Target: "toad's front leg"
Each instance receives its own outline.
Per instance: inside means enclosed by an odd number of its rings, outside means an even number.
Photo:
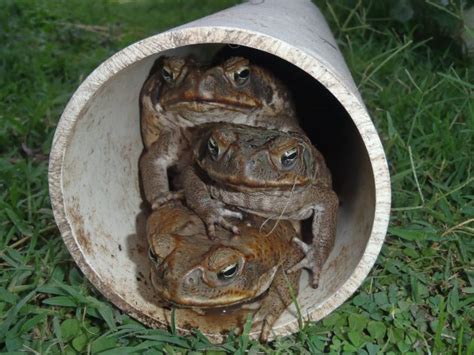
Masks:
[[[337,214],[339,202],[337,196],[334,191],[326,188],[319,188],[315,186],[312,192],[313,201],[318,201],[314,204],[313,211],[312,231],[313,237],[310,247],[300,240],[295,238],[295,242],[301,246],[306,255],[300,262],[288,271],[293,272],[302,268],[309,268],[312,272],[312,277],[311,284],[313,288],[318,288],[321,270],[329,254],[333,247],[336,234],[337,220]]]
[[[178,199],[183,197],[183,191],[169,191],[168,168],[175,164],[178,160],[180,153],[185,150],[184,141],[173,132],[167,131],[161,133],[157,141],[151,145],[147,151],[140,157],[139,165],[143,191],[145,195],[145,199],[151,204],[153,210],[161,205],[173,199]]]
[[[224,217],[230,217],[242,219],[242,213],[230,210],[226,206],[223,202],[211,198],[211,196],[205,183],[198,175],[195,166],[192,165],[185,167],[182,173],[182,177],[184,189],[184,194],[187,206],[193,210],[205,223],[208,231],[208,235],[210,239],[216,238],[215,224],[218,224],[236,234],[240,233],[239,228],[226,220]]]

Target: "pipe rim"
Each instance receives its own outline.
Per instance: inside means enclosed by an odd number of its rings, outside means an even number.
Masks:
[[[317,321],[323,318],[340,306],[359,288],[373,266],[383,244],[388,226],[391,201],[390,178],[385,154],[379,136],[359,95],[340,78],[339,74],[332,70],[332,66],[316,56],[279,39],[258,32],[235,27],[219,26],[193,26],[182,28],[178,28],[143,39],[126,47],[103,62],[83,81],[66,106],[57,125],[50,154],[48,177],[51,202],[54,216],[62,237],[73,258],[90,282],[109,300],[126,313],[150,326],[163,326],[164,324],[142,313],[140,309],[131,304],[107,287],[79,249],[65,211],[62,179],[64,158],[76,121],[81,115],[87,104],[114,75],[147,57],[166,50],[197,44],[230,44],[246,46],[277,56],[300,68],[324,85],[346,110],[354,123],[361,137],[368,154],[373,173],[375,192],[375,204],[374,219],[370,236],[361,259],[350,276],[337,291],[317,308],[305,315],[306,320]],[[274,329],[271,337],[288,335],[299,330],[298,321],[295,319]],[[207,334],[210,338],[221,341],[225,338],[219,334]]]

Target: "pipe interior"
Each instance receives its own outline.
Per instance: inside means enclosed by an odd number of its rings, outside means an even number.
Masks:
[[[170,314],[158,306],[148,278],[149,267],[146,242],[143,232],[144,214],[138,179],[138,159],[143,148],[140,135],[138,98],[140,90],[155,60],[161,55],[184,55],[192,53],[201,59],[220,50],[222,44],[187,46],[153,55],[117,73],[101,87],[83,110],[78,118],[64,157],[63,186],[65,211],[73,233],[78,249],[103,285],[141,316],[142,320],[151,324],[155,321],[168,323]],[[308,286],[308,274],[302,276],[298,301],[303,313],[317,311],[346,281],[359,263],[369,239],[374,218],[375,200],[375,185],[368,153],[361,136],[348,113],[335,97],[314,78],[292,64],[272,55],[253,49],[244,47],[232,48],[227,46],[221,51],[227,55],[232,54],[249,56],[254,61],[267,67],[280,77],[291,90],[302,126],[316,147],[322,152],[332,173],[334,188],[341,202],[335,246],[322,272],[320,288],[314,290]],[[294,307],[290,307],[279,320],[276,327],[294,321]],[[177,311],[177,327],[189,328],[185,316],[186,311]]]

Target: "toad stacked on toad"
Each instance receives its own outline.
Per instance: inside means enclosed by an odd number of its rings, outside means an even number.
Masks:
[[[312,227],[313,239],[310,247],[295,237],[291,248],[302,248],[306,255],[302,260],[297,260],[290,266],[286,263],[285,271],[295,272],[303,266],[312,270],[312,287],[318,287],[320,271],[332,247],[335,235],[338,200],[332,189],[330,173],[321,154],[313,147],[298,124],[290,93],[282,83],[269,71],[241,57],[233,57],[213,65],[200,64],[190,57],[158,59],[140,94],[142,138],[145,148],[140,161],[140,173],[144,195],[154,211],[174,200],[184,198],[186,204],[205,224],[210,242],[221,243],[218,239],[228,238],[225,228],[235,234],[243,234],[248,229],[239,227],[232,219],[254,220],[256,215],[297,226],[302,219],[313,218]],[[176,178],[170,190],[169,170],[174,167],[176,171]],[[264,238],[272,230],[253,234],[255,239]],[[248,243],[247,235],[241,235],[234,243]],[[253,272],[257,270],[241,268],[238,273]],[[251,275],[252,280],[258,279],[259,275]],[[157,245],[159,239],[149,245]]]
[[[190,308],[199,316],[206,316],[208,311],[215,314],[217,309],[227,315],[231,315],[231,309],[237,307],[254,313],[253,321],[257,324],[262,322],[260,339],[266,342],[274,323],[291,302],[292,295],[297,292],[301,270],[289,274],[285,273],[304,256],[302,250],[295,246],[292,240],[298,236],[290,221],[283,221],[274,228],[268,224],[259,229],[265,219],[251,214],[246,220],[238,223],[242,235],[238,238],[232,238],[232,232],[220,228],[220,239],[210,240],[207,235],[205,226],[197,215],[177,202],[170,202],[155,210],[148,219],[147,228],[150,257],[154,265],[151,269],[151,281],[159,297],[167,304],[182,308]],[[236,319],[235,327],[243,326]]]

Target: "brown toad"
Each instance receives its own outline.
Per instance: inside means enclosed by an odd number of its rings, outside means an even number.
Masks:
[[[201,313],[223,309],[244,307],[254,312],[254,324],[262,322],[261,339],[266,341],[274,323],[291,302],[293,295],[297,295],[300,272],[287,275],[285,271],[295,265],[303,258],[304,254],[292,240],[298,236],[291,223],[284,221],[271,231],[270,225],[259,230],[264,218],[256,216],[250,216],[240,223],[241,236],[233,237],[231,233],[223,229],[218,229],[220,238],[211,241],[207,236],[203,222],[191,211],[178,202],[172,202],[162,206],[152,213],[147,222],[147,236],[149,244],[149,252],[153,265],[151,272],[152,283],[159,296],[176,307],[190,308]]]
[[[191,57],[179,58],[175,57],[167,58],[160,58],[145,83],[140,94],[142,138],[146,149],[140,160],[140,170],[145,198],[154,208],[171,199],[181,196],[179,192],[170,192],[167,170],[178,162],[185,151],[189,149],[189,128],[202,123],[223,121],[284,130],[300,131],[289,92],[273,74],[241,57],[232,57],[217,65],[208,66],[199,64]],[[235,213],[228,216],[237,216]]]
[[[303,267],[311,269],[313,273],[312,285],[317,288],[321,269],[333,246],[336,231],[338,203],[338,197],[332,189],[331,176],[323,157],[306,136],[300,133],[286,132],[226,123],[219,123],[211,125],[206,125],[196,132],[194,146],[194,164],[190,164],[183,172],[184,191],[187,205],[195,211],[207,225],[211,238],[214,233],[214,224],[218,223],[237,232],[236,227],[227,221],[220,215],[223,204],[237,208],[242,211],[262,216],[277,222],[282,219],[303,220],[312,217],[312,228],[313,240],[310,248],[297,239],[306,252],[306,257],[293,270]]]

